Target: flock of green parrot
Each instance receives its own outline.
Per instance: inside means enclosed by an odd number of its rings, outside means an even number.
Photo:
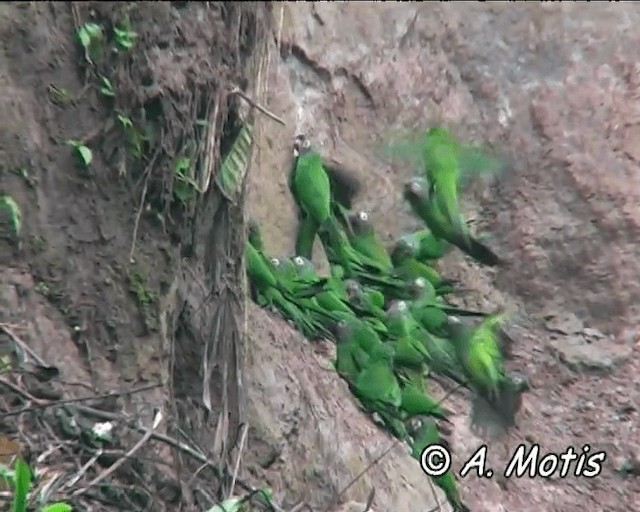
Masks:
[[[335,371],[345,380],[365,411],[373,414],[393,436],[408,443],[416,460],[427,446],[437,443],[447,446],[451,412],[427,392],[429,379],[470,391],[473,405],[471,421],[481,426],[485,413],[505,429],[514,426],[522,392],[528,388],[524,376],[505,370],[504,361],[509,354],[510,340],[500,328],[506,315],[465,310],[448,303],[447,295],[456,293],[456,282],[442,278],[433,264],[455,246],[484,265],[499,266],[505,262],[471,234],[458,206],[463,166],[472,167],[471,147],[460,144],[448,130],[438,127],[428,130],[421,143],[423,169],[404,186],[404,196],[414,214],[425,223],[424,229],[401,237],[389,248],[378,238],[366,211],[350,211],[360,185],[346,171],[322,158],[305,135],[298,135],[294,143],[294,163],[288,184],[299,208],[300,221],[294,256],[283,258],[266,256],[258,225],[250,220],[245,262],[254,302],[278,311],[309,339],[327,338],[336,341]],[[455,477],[451,471],[433,480],[444,492],[455,511],[469,511],[460,496]],[[331,266],[330,276],[320,277],[311,261],[312,247],[318,236]]]

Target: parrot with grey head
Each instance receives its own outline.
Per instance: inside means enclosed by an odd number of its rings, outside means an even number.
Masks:
[[[315,238],[318,230],[327,222],[336,224],[331,228],[335,230],[341,221],[345,226],[348,221],[346,211],[351,205],[354,197],[360,190],[361,184],[335,161],[328,162],[313,148],[310,140],[306,135],[300,134],[294,139],[294,165],[290,176],[289,185],[292,192],[301,211],[301,221],[296,242],[296,254],[310,259]]]
[[[433,260],[441,259],[449,250],[452,246],[447,242],[434,236],[432,232],[428,229],[423,229],[418,231],[400,236],[395,242],[391,254],[393,260],[395,251],[404,250],[408,246],[412,251],[411,256],[424,263]]]
[[[437,271],[431,266],[418,260],[414,256],[417,250],[409,240],[402,240],[397,243],[392,256],[394,270],[393,275],[401,278],[406,281],[410,281],[415,279],[421,277],[428,281],[438,295],[445,295],[454,291],[454,286],[456,282],[443,279]]]
[[[349,225],[351,229],[350,243],[355,250],[364,255],[375,260],[383,271],[390,271],[392,267],[391,259],[385,246],[376,234],[373,226],[371,223],[368,212],[362,210],[349,215]]]
[[[294,142],[294,155],[295,163],[291,178],[291,186],[292,192],[302,214],[301,223],[296,242],[296,254],[311,259],[312,247],[318,230],[329,218],[331,214],[331,190],[329,178],[322,164],[322,159],[320,154],[312,148],[310,139],[303,135],[298,135]]]
[[[501,265],[505,262],[490,249],[470,235],[463,223],[451,224],[442,212],[431,193],[431,188],[426,178],[415,177],[404,185],[404,197],[409,203],[414,213],[424,221],[434,235],[454,245],[481,263],[491,266]]]

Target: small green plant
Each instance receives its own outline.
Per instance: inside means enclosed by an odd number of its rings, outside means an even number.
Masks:
[[[115,97],[115,92],[113,87],[109,79],[101,75],[100,80],[99,92],[105,96],[111,97]]]
[[[48,285],[43,280],[36,285],[35,290],[38,293],[45,297],[49,297],[51,291]]]
[[[141,307],[147,308],[156,302],[156,294],[148,290],[147,291],[145,280],[141,273],[136,270],[132,270],[129,274],[129,287]]]
[[[245,505],[255,496],[271,508],[273,508],[273,494],[270,488],[266,488],[262,489],[258,489],[242,497],[233,497],[229,498],[209,509],[207,512],[241,512],[247,509],[242,505]]]
[[[175,179],[173,187],[173,194],[184,206],[196,197],[197,185],[192,178],[193,166],[191,160],[185,156],[180,156],[176,161],[174,167],[174,175]]]
[[[22,459],[18,458],[14,464],[13,469],[0,465],[0,477],[6,481],[12,489],[14,494],[11,508],[11,512],[27,512],[29,492],[33,478],[33,475],[28,465]],[[58,502],[45,505],[39,509],[39,512],[72,512],[72,506],[63,502]]]
[[[93,23],[87,23],[78,29],[77,34],[79,41],[83,48],[85,59],[89,64],[93,64],[95,59],[97,59],[100,55],[102,47],[102,42],[104,38],[102,27],[100,25]]]
[[[19,238],[22,224],[21,218],[22,219],[21,211],[18,205],[12,197],[8,195],[0,196],[0,211],[4,211],[8,213],[9,218],[9,222],[13,231],[15,236]]]
[[[115,26],[113,30],[115,41],[118,49],[123,50],[128,50],[132,48],[135,42],[137,34],[124,24],[120,24]]]
[[[65,88],[57,86],[53,84],[49,84],[48,89],[49,94],[51,99],[53,103],[61,107],[65,107],[74,101],[73,97]]]
[[[117,119],[126,135],[134,157],[138,159],[141,159],[143,155],[143,151],[144,137],[140,130],[137,128],[131,119],[123,114],[118,112],[117,115]]]
[[[31,177],[29,173],[26,168],[22,167],[19,168],[14,170],[13,172],[21,177],[26,183],[30,188],[35,188],[37,181],[35,178]]]
[[[92,161],[93,157],[91,150],[86,146],[80,142],[75,140],[70,140],[66,142],[71,146],[81,162],[85,168],[89,167]]]

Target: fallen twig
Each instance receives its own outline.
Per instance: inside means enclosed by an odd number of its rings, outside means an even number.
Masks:
[[[341,497],[357,482],[369,471],[376,465],[385,457],[387,456],[394,447],[399,444],[398,439],[394,439],[386,449],[368,465],[346,485],[343,489],[339,491],[335,498],[325,510],[325,512],[329,512],[338,504]]]
[[[69,481],[62,486],[61,486],[60,490],[74,486],[86,472],[96,461],[103,453],[103,449],[101,447],[92,458],[83,465],[75,476]]]
[[[41,409],[92,400],[98,400],[113,397],[120,397],[134,394],[159,387],[162,385],[157,383],[139,387],[134,389],[117,392],[113,392],[97,395],[75,398],[50,401],[46,402],[42,400],[36,405],[23,408],[19,410],[6,412],[1,415],[4,417],[8,417],[36,411]],[[0,383],[3,383],[10,387],[8,383],[0,379]]]
[[[281,118],[265,108],[259,104],[240,89],[237,87],[230,87],[230,94],[236,94],[241,97],[251,105],[268,117],[279,123],[284,126],[286,126],[286,122]]]
[[[141,439],[121,458],[85,486],[73,492],[72,496],[78,496],[86,492],[89,488],[94,486],[113,473],[128,459],[136,452],[152,437],[153,431],[155,431],[163,419],[162,411],[158,410],[155,415],[150,429],[148,429]]]
[[[234,492],[239,470],[245,443],[246,441],[248,430],[248,425],[243,423],[242,430],[240,441],[238,449],[238,453],[235,464],[231,483],[228,495],[228,500],[232,496]]]
[[[47,366],[46,362],[43,360],[30,348],[17,336],[9,326],[9,324],[4,323],[0,323],[0,329],[10,337],[14,343],[18,345],[21,349],[29,355],[41,366]]]

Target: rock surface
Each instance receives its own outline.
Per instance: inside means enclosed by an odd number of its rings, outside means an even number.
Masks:
[[[587,507],[621,511],[640,505],[640,484],[632,478],[622,479],[613,472],[613,457],[638,448],[638,411],[625,410],[621,394],[640,401],[640,387],[636,380],[640,260],[636,256],[640,235],[638,155],[633,147],[637,137],[640,107],[640,66],[633,51],[639,38],[633,28],[640,19],[640,12],[630,5],[592,4],[403,4],[357,3],[286,4],[275,10],[280,44],[273,51],[267,105],[288,121],[285,130],[265,129],[260,143],[263,150],[252,173],[250,213],[269,225],[268,250],[280,254],[292,251],[295,226],[286,179],[292,137],[299,132],[308,132],[326,154],[359,162],[359,172],[366,177],[367,188],[357,205],[369,211],[386,240],[414,223],[400,200],[400,185],[413,172],[385,159],[381,147],[397,129],[422,127],[435,122],[447,122],[468,138],[490,142],[507,156],[508,170],[491,182],[474,185],[465,198],[480,228],[491,233],[491,243],[513,263],[509,271],[484,271],[455,252],[442,264],[445,272],[477,291],[464,299],[472,307],[504,307],[518,313],[517,347],[513,365],[530,376],[534,390],[525,397],[520,427],[503,446],[489,446],[491,460],[504,465],[519,443],[540,443],[543,452],[558,452],[587,443],[607,451],[607,462],[599,478],[483,480],[472,476],[461,483],[473,510],[583,510]],[[458,467],[483,442],[470,432],[464,418],[466,403],[454,397],[454,407],[461,411],[455,434]],[[609,376],[585,374],[584,368],[606,366]],[[571,371],[552,353],[555,348],[570,365]],[[365,501],[364,488],[354,499]]]

